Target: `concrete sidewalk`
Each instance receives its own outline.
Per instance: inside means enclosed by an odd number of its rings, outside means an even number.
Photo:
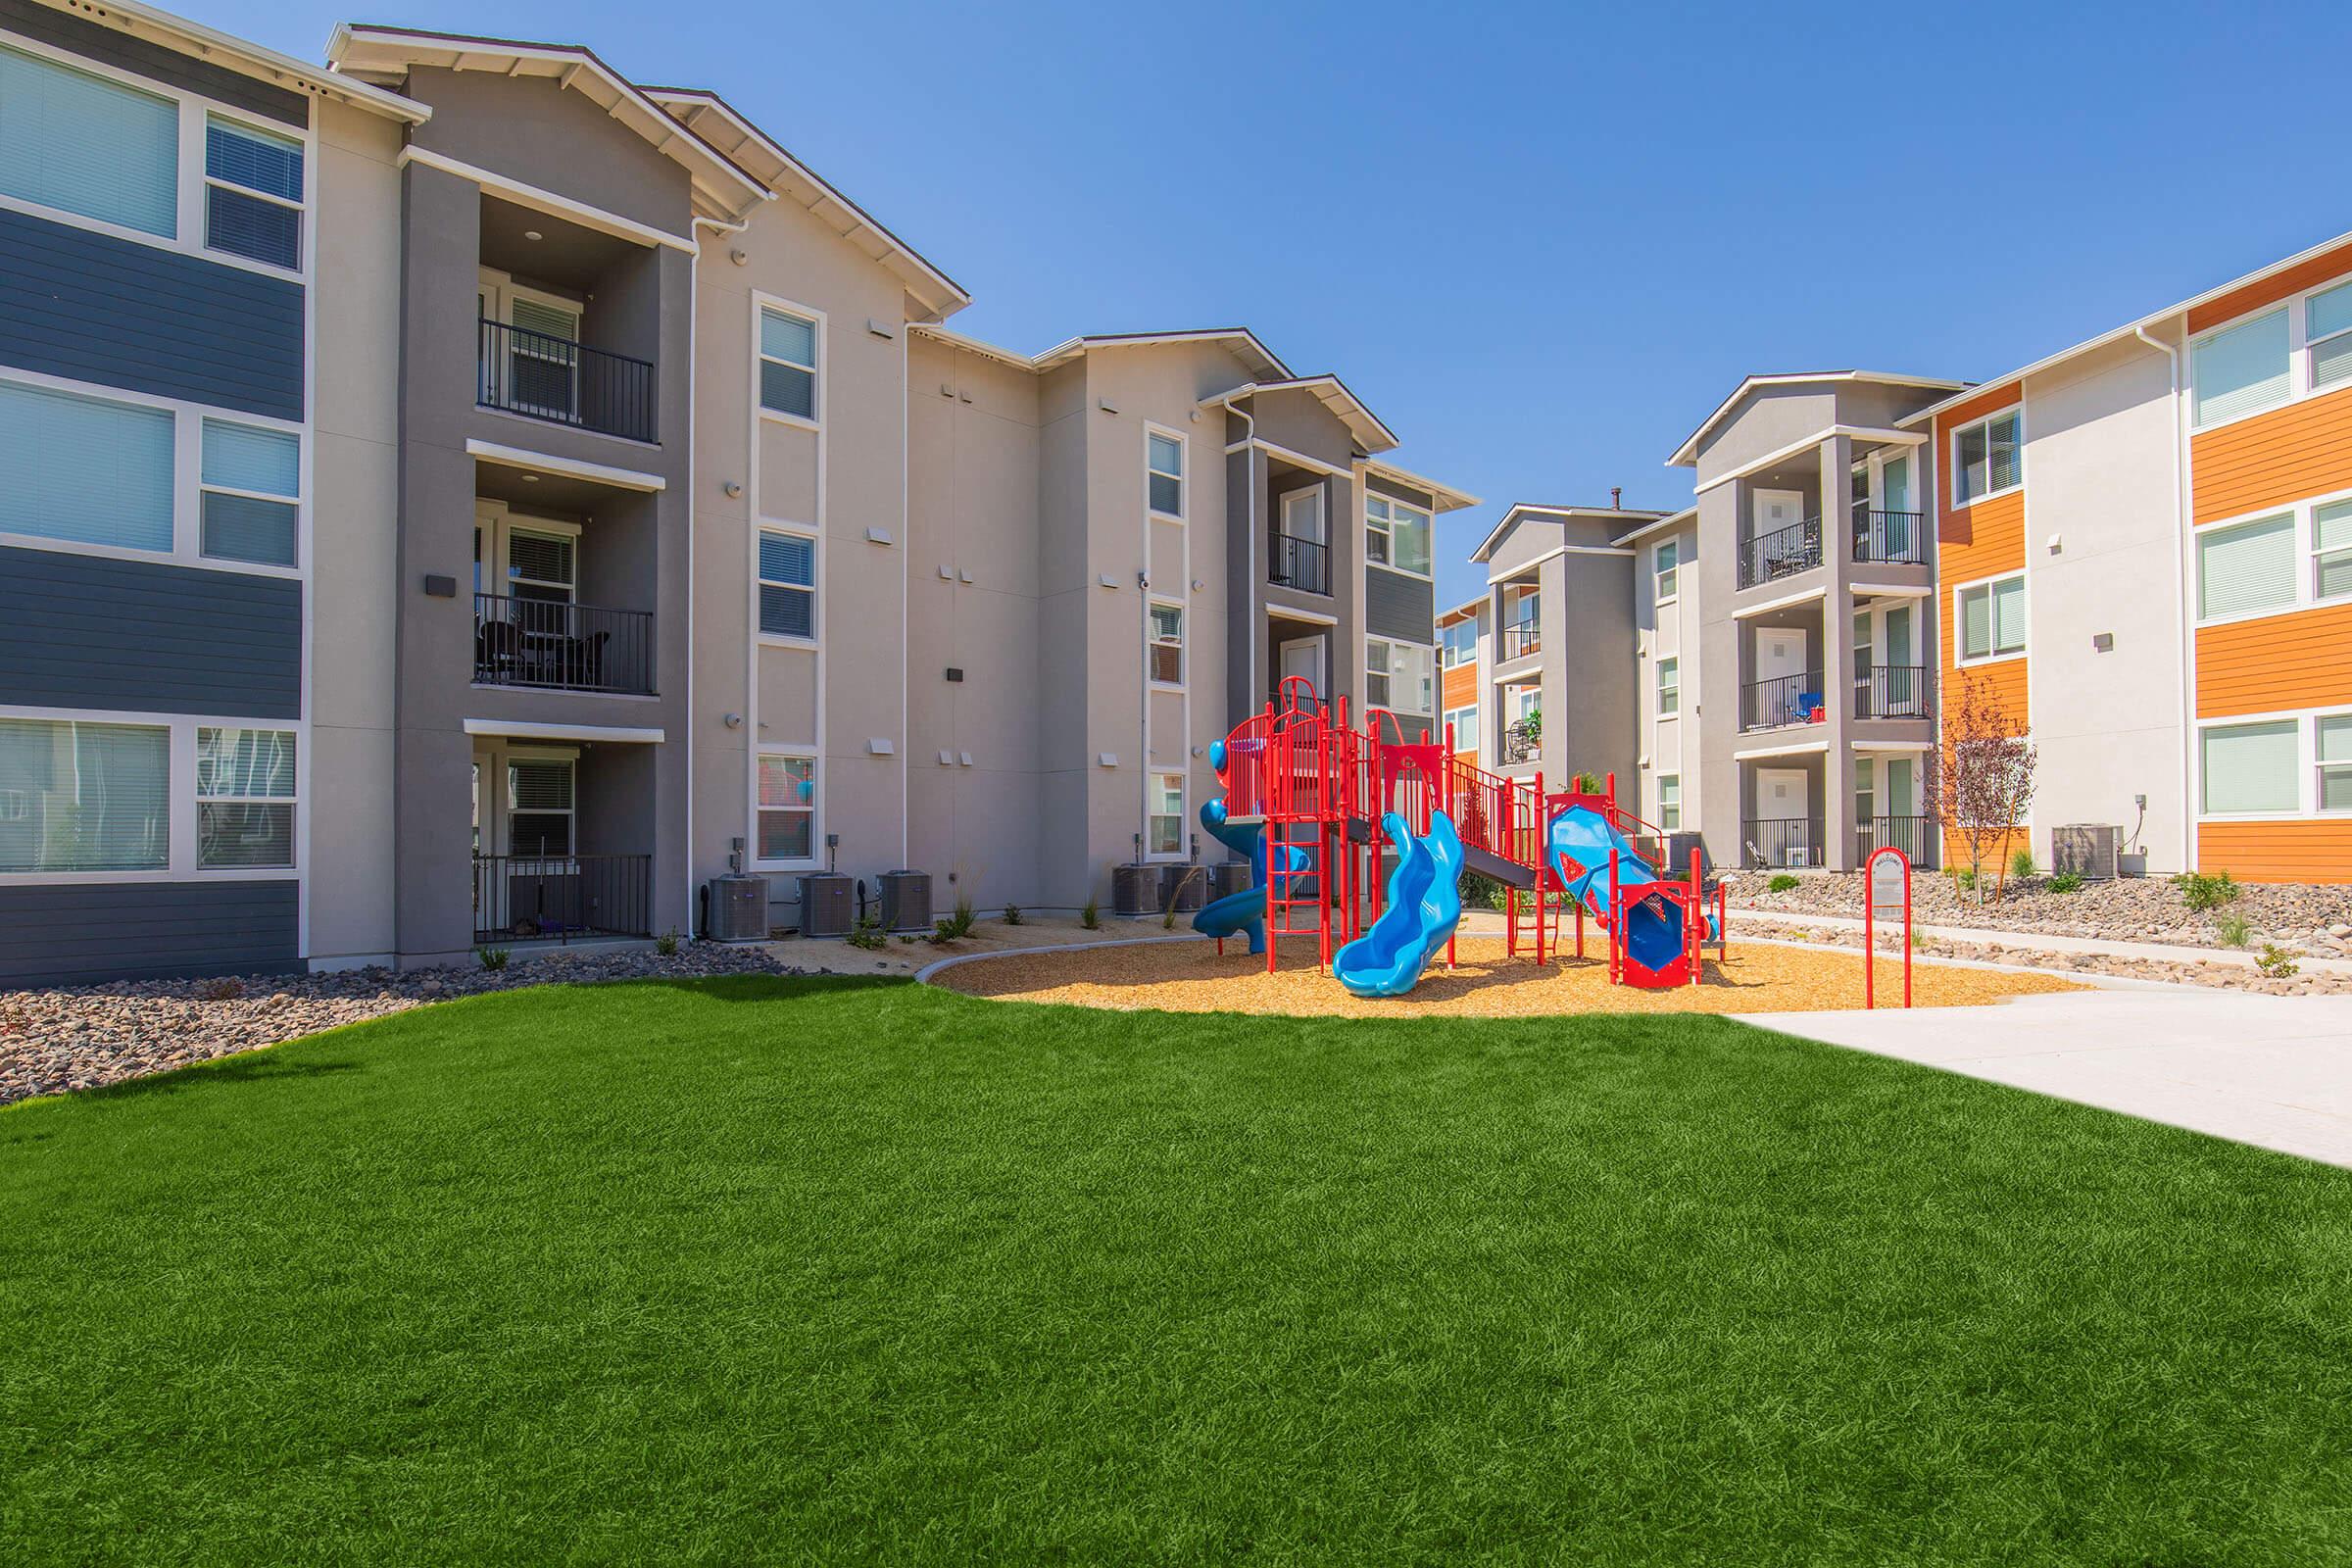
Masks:
[[[2024,997],[1997,1006],[1739,1015],[1750,1025],[1895,1057],[2337,1165],[2352,1167],[2352,997],[2282,998],[2222,990],[2169,987],[2097,990]]]
[[[2208,963],[2252,967],[2255,955],[2239,950],[2004,930],[1968,926],[1919,923],[1915,928],[1917,936],[1979,945],[2188,963]],[[1787,912],[1734,907],[1727,911],[1735,932],[1744,922],[1768,922],[1789,927],[1859,932],[1865,922],[1854,916]],[[2300,967],[2317,972],[2352,973],[2352,960],[2297,954],[2294,959]]]

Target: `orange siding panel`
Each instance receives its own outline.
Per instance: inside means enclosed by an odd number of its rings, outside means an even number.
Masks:
[[[2021,826],[2004,837],[1986,839],[1983,845],[1981,868],[1985,876],[1997,876],[2015,850],[2031,848],[2030,830]],[[1944,868],[1956,870],[1969,868],[1969,847],[1966,838],[1956,830],[1945,829],[1941,863]]]
[[[2352,387],[2328,393],[2192,437],[2193,514],[2198,524],[2352,487]]]
[[[2012,381],[1986,388],[1936,416],[1936,428],[1938,441],[1944,440],[1952,429],[1971,422],[1985,415],[1996,412],[2020,401],[2022,382]]]
[[[2198,333],[2352,270],[2352,244],[2332,250],[2269,278],[2254,282],[2196,308],[2188,314],[2188,331]]]
[[[1475,662],[1447,667],[1443,673],[1442,706],[1446,710],[1470,706],[1476,700],[1479,684],[1479,666]]]
[[[2340,818],[2272,822],[2202,822],[2198,829],[2198,865],[2206,872],[2229,870],[2237,880],[2255,882],[2352,883],[2352,822]]]
[[[1944,508],[1938,526],[1939,580],[1948,603],[1950,586],[2022,568],[2026,559],[2024,492],[2020,489],[1965,508]]]
[[[1947,649],[1942,680],[1943,697],[1939,706],[1947,716],[1958,709],[1962,682],[1978,684],[2000,706],[2014,733],[2023,733],[2027,727],[2029,680],[2029,659],[2007,660],[1961,669],[1954,667]]]
[[[2352,604],[2202,628],[2196,638],[2197,709],[2200,718],[2329,706],[2352,703]]]

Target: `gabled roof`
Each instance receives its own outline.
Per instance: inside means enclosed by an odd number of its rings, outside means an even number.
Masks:
[[[413,124],[429,120],[430,108],[382,87],[344,76],[134,0],[108,0],[102,8],[67,0],[40,0],[50,8],[185,53],[195,55],[276,84],[298,87]]]
[[[1435,623],[1442,626],[1463,616],[1472,615],[1485,609],[1489,601],[1488,595],[1482,593],[1455,606],[1439,612],[1434,618]]]
[[[1694,505],[1674,513],[1660,514],[1639,524],[1623,534],[1613,537],[1610,541],[1612,545],[1625,545],[1652,531],[1680,524],[1694,518],[1698,508]]]
[[[1620,521],[1641,525],[1674,515],[1669,513],[1641,509],[1514,503],[1469,559],[1474,563],[1485,563],[1509,526],[1522,517],[1542,517],[1559,519],[1590,518]]]
[[[771,189],[808,209],[841,235],[893,272],[931,317],[943,318],[972,302],[968,291],[790,153],[714,91],[699,88],[646,86],[641,91],[686,127],[767,184]]]
[[[1217,401],[1224,402],[1259,394],[1297,390],[1312,394],[1347,428],[1358,447],[1366,452],[1391,450],[1399,444],[1398,438],[1335,374],[1326,374],[1249,382],[1216,395]]]
[[[1747,376],[1668,458],[1667,466],[1694,466],[1698,445],[1745,395],[1758,387],[1852,381],[1956,392],[1971,384],[1963,381],[1848,369],[1812,372],[1789,372]]]
[[[1383,475],[1399,484],[1428,492],[1435,498],[1436,510],[1441,514],[1481,505],[1481,498],[1384,461],[1367,461],[1364,466],[1368,471]]]
[[[1210,342],[1225,345],[1249,368],[1252,376],[1280,382],[1295,379],[1292,370],[1250,330],[1239,326],[1169,331],[1093,334],[1071,338],[1036,356],[1033,365],[1037,369],[1049,369],[1098,349],[1151,346],[1187,342]]]
[[[772,194],[760,178],[699,136],[585,46],[493,38],[365,24],[338,24],[328,43],[328,58],[337,72],[356,76],[400,76],[416,65],[461,71],[491,71],[503,75],[550,79],[581,93],[618,122],[638,134],[689,173],[697,216],[734,221]]]

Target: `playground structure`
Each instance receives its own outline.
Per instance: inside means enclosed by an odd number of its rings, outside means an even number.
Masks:
[[[1688,881],[1664,879],[1639,843],[1666,836],[1618,807],[1613,773],[1600,791],[1546,792],[1541,772],[1527,780],[1491,773],[1454,756],[1451,732],[1411,742],[1386,739],[1376,712],[1354,729],[1345,700],[1329,704],[1302,678],[1282,683],[1280,698],[1211,747],[1211,760],[1226,793],[1200,808],[1202,826],[1230,849],[1251,858],[1252,887],[1217,901],[1196,916],[1196,928],[1220,940],[1242,934],[1274,971],[1282,936],[1318,938],[1318,963],[1358,996],[1396,996],[1409,990],[1442,947],[1452,963],[1462,870],[1476,871],[1506,887],[1506,952],[1521,950],[1521,893],[1532,895],[1532,957],[1540,966],[1558,946],[1557,923],[1573,910],[1577,956],[1583,956],[1588,916],[1607,935],[1610,981],[1653,989],[1699,982],[1703,945],[1724,951],[1724,899],[1719,885],[1710,902],[1694,846]],[[1398,865],[1384,887],[1379,868],[1392,842],[1398,849]]]

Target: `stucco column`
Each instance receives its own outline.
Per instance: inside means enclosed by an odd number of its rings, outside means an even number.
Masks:
[[[1853,699],[1852,607],[1849,586],[1852,524],[1850,488],[1851,439],[1841,433],[1825,440],[1820,446],[1822,544],[1827,590],[1823,603],[1823,677],[1827,713],[1828,750],[1824,760],[1824,823],[1828,840],[1825,863],[1832,870],[1853,869],[1855,832],[1852,760],[1849,745]]]

